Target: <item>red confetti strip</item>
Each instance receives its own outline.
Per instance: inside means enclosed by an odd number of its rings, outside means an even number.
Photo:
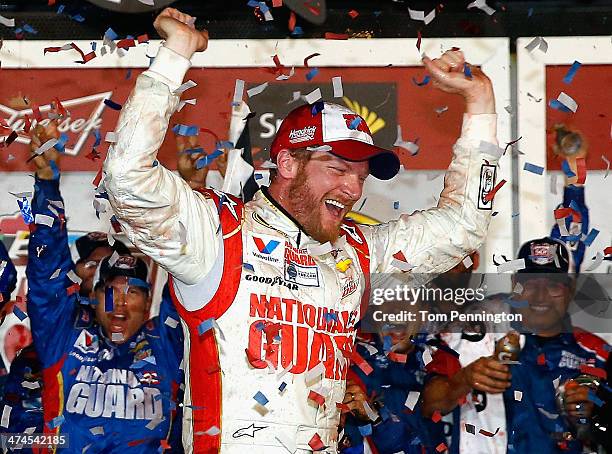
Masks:
[[[349,406],[348,405],[343,403],[337,402],[336,404],[336,408],[340,409],[342,414],[343,413],[349,412],[351,411]]]
[[[576,160],[577,174],[577,179],[576,183],[579,184],[584,184],[586,180],[586,162],[585,158],[577,158]]]
[[[393,255],[393,259],[394,258],[400,261],[407,262],[407,260],[403,252],[401,251],[399,251]]]
[[[92,182],[92,183],[94,187],[98,187],[100,182],[102,178],[102,168],[100,168],[93,181]]]
[[[144,34],[137,37],[137,39],[138,43],[141,44],[149,41],[149,38],[147,34]]]
[[[54,6],[56,2],[56,0],[48,0],[48,6]]]
[[[441,452],[443,452],[447,450],[448,449],[446,445],[442,442],[436,447],[436,451]]]
[[[353,9],[348,12],[348,15],[352,18],[350,19],[354,19],[359,16],[359,12]]]
[[[608,247],[607,246],[604,250],[604,253],[605,255],[612,254],[612,246]]]
[[[42,116],[38,105],[34,104],[32,108],[33,112],[33,115],[37,122],[41,122],[42,120]]]
[[[295,28],[296,24],[296,16],[294,12],[292,10],[291,12],[288,21],[288,28],[290,32],[293,32]]]
[[[76,283],[74,283],[74,284],[67,288],[67,295],[69,296],[73,294],[78,293],[80,289],[80,285]]]
[[[497,192],[506,183],[506,179],[502,179],[485,197],[485,201],[488,202],[492,200]]]
[[[399,363],[406,363],[407,359],[407,355],[405,354],[401,354],[394,352],[390,352],[386,355],[390,360]]]
[[[167,440],[163,439],[161,440],[160,441],[160,447],[163,449],[171,449],[171,445],[169,444]]]
[[[128,38],[118,41],[116,44],[118,48],[126,49],[128,48],[135,47],[135,40],[133,39],[126,39]]]
[[[54,110],[62,117],[66,117],[67,116],[67,112],[58,97],[55,97],[52,102],[51,105]]]
[[[554,213],[555,219],[562,219],[571,216],[575,222],[581,222],[581,214],[572,208],[568,207],[565,207],[554,210]]]
[[[421,44],[422,38],[421,32],[419,29],[417,36],[417,41],[416,46],[419,51],[420,51]]]
[[[325,447],[318,433],[315,433],[311,439],[308,443],[308,444],[313,450],[314,451],[319,451],[324,449]]]
[[[479,433],[487,437],[492,437],[496,435],[499,432],[500,428],[498,427],[495,432],[490,432],[480,428]]]
[[[349,38],[348,34],[341,34],[329,32],[326,32],[324,36],[325,39],[332,40],[346,40]]]
[[[355,365],[361,369],[364,374],[368,375],[372,373],[373,369],[365,360],[355,349],[354,351],[350,352],[349,356]]]
[[[431,420],[436,423],[440,421],[442,418],[442,416],[439,410],[435,410],[431,417]]]
[[[594,376],[605,380],[607,377],[607,371],[601,368],[591,367],[583,363],[580,367],[580,372],[586,374]]]
[[[272,0],[272,6],[275,7],[282,7],[283,3],[282,0]]]
[[[31,121],[28,115],[26,113],[25,117],[24,132],[28,134],[31,126]]]
[[[308,56],[304,59],[303,63],[306,68],[309,68],[308,61],[309,63],[309,60],[317,56],[318,56],[322,55],[318,53],[314,53]]]
[[[320,394],[312,390],[310,390],[308,397],[308,399],[313,401],[317,403],[319,406],[323,406],[325,403],[325,398]]]
[[[303,4],[315,15],[317,16],[320,15],[320,8],[314,6],[308,3]]]
[[[538,354],[537,360],[537,364],[541,366],[546,364],[546,359],[544,354],[543,353],[539,355]]]

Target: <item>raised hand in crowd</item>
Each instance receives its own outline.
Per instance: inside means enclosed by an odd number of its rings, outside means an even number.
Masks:
[[[36,167],[36,176],[41,179],[50,180],[54,178],[54,173],[51,162],[53,161],[55,165],[59,165],[59,160],[60,154],[53,146],[39,155],[37,151],[42,145],[52,139],[59,139],[60,133],[58,129],[58,125],[56,121],[50,121],[48,125],[44,126],[40,124],[30,130],[30,135],[31,139],[30,146],[30,150],[34,156],[33,161]]]
[[[190,59],[194,52],[206,50],[208,43],[208,32],[205,30],[197,30],[194,24],[195,18],[176,9],[172,8],[166,8],[158,15],[153,24],[156,30],[161,37],[166,40],[165,47],[172,50],[185,58]]]
[[[364,407],[364,403],[370,404],[368,398],[362,387],[350,379],[347,379],[347,384],[343,403],[347,405],[351,412],[357,417],[365,421],[369,421],[370,418]]]

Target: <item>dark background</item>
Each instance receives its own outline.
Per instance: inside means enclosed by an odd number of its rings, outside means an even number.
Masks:
[[[489,0],[488,5],[498,10],[492,17],[477,9],[466,10],[469,1],[461,1],[327,0],[327,21],[322,25],[313,25],[298,16],[297,23],[304,31],[303,38],[320,38],[325,32],[346,33],[352,36],[391,37],[415,37],[420,29],[423,37],[449,37],[509,36],[514,46],[514,38],[521,36],[609,35],[612,28],[612,0],[506,1]],[[37,29],[38,35],[26,34],[25,39],[100,39],[109,25],[121,36],[148,33],[150,37],[157,37],[151,25],[157,10],[138,14],[118,13],[102,9],[82,0],[56,1],[55,6],[48,6],[48,0],[0,0],[0,14],[15,19],[17,28],[26,23]],[[247,7],[247,0],[178,0],[172,6],[198,17],[197,26],[208,28],[211,36],[218,39],[241,38],[281,38],[289,36],[287,25],[289,11],[286,7],[272,8],[274,21],[262,22],[256,18],[251,7]],[[410,20],[407,9],[408,5],[415,10],[431,11],[434,7],[439,8],[436,17],[427,27],[421,22]],[[14,39],[14,30],[0,25],[0,38]],[[72,20],[69,15],[78,13],[86,19],[81,23]],[[353,20],[347,13],[354,8],[360,15]],[[57,8],[61,3],[66,7],[64,14],[56,15]]]

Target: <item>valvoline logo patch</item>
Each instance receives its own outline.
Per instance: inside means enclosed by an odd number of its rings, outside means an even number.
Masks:
[[[274,240],[270,240],[266,243],[260,237],[253,236],[253,240],[259,251],[264,254],[270,254],[277,248],[281,241]]]

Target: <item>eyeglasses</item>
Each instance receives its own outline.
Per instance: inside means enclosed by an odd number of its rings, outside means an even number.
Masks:
[[[560,297],[564,295],[567,288],[566,284],[562,282],[554,281],[546,279],[543,280],[539,279],[532,279],[521,282],[523,289],[523,295],[526,296],[534,295],[539,292],[541,288],[544,288],[550,297]]]

